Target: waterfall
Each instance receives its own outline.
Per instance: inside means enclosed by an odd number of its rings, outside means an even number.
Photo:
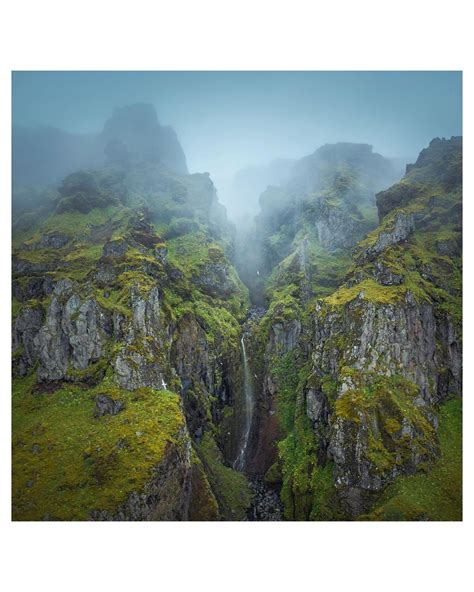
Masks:
[[[243,428],[241,438],[239,453],[233,465],[235,469],[241,471],[245,468],[246,456],[251,430],[255,402],[252,378],[245,348],[244,336],[241,337],[241,346],[243,361],[243,379],[244,398],[243,417]]]

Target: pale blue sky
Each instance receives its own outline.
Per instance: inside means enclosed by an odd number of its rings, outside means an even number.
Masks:
[[[98,131],[115,106],[144,101],[155,104],[160,122],[174,126],[184,148],[191,171],[210,171],[215,179],[226,178],[245,165],[265,163],[276,157],[300,157],[313,151],[323,143],[341,141],[372,143],[376,151],[388,156],[415,156],[434,137],[462,134],[462,76],[460,72],[18,72],[13,74],[13,119],[15,123],[53,125],[76,132]]]

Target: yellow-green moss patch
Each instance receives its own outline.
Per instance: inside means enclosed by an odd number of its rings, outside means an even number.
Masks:
[[[105,509],[113,512],[133,491],[138,491],[152,478],[152,470],[162,459],[167,443],[180,444],[180,433],[185,424],[178,395],[168,391],[156,391],[146,388],[131,393],[105,382],[92,389],[85,389],[72,385],[67,385],[53,393],[33,394],[32,389],[35,379],[28,378],[14,381],[13,395],[13,518],[17,520],[40,520],[46,518],[65,520],[87,520],[92,509]],[[105,394],[124,403],[125,409],[118,414],[94,418],[94,397],[98,394]]]

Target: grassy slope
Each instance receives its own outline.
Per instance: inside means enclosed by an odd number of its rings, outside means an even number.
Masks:
[[[44,517],[67,520],[85,520],[93,508],[113,511],[133,491],[139,490],[152,476],[152,470],[162,458],[166,447],[169,443],[179,444],[184,421],[178,394],[167,391],[154,391],[150,389],[140,389],[134,392],[122,390],[109,383],[103,383],[91,390],[68,384],[54,393],[36,394],[32,391],[34,376],[13,381],[13,519],[40,520]],[[124,402],[126,408],[116,416],[93,417],[94,395],[104,393]]]

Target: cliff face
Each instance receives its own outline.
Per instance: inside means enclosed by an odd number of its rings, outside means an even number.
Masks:
[[[233,265],[233,233],[208,174],[181,174],[145,155],[156,148],[151,131],[150,143],[135,145],[128,113],[118,113],[108,128],[120,132],[132,149],[117,151],[106,167],[71,173],[53,190],[30,197],[37,207],[15,215],[13,231],[13,517],[19,520],[196,520],[245,519],[252,498],[246,477],[231,468],[240,446],[243,387],[241,337],[245,337],[246,363],[256,396],[245,468],[257,497],[265,498],[266,516],[278,491],[286,520],[378,519],[457,520],[461,517],[461,407],[462,139],[433,140],[399,182],[387,188],[391,174],[390,163],[364,145],[327,145],[296,164],[292,178],[282,186],[268,189],[261,197],[262,210],[248,248],[255,253],[261,244],[264,256],[249,259],[246,272],[253,298],[267,302],[267,309],[249,308],[249,296]],[[264,490],[261,474],[273,492]]]
[[[269,470],[267,479],[281,481],[286,516],[293,519],[354,517],[369,513],[383,518],[386,506],[378,506],[382,493],[396,486],[402,476],[437,470],[443,460],[438,433],[438,415],[445,416],[444,404],[453,410],[461,391],[461,153],[461,139],[434,140],[398,184],[376,195],[381,224],[354,248],[352,262],[340,287],[324,298],[311,299],[311,288],[319,279],[317,271],[308,274],[307,258],[300,247],[285,266],[270,294],[270,308],[260,328],[260,338],[266,345],[263,359],[262,400],[279,416],[280,440],[277,447],[269,450],[262,468]],[[409,505],[409,485],[405,498],[401,494],[396,509],[399,518],[442,518],[435,508]],[[448,516],[460,516],[460,490]],[[338,230],[333,230],[332,242],[339,240]],[[457,458],[457,484],[460,488],[459,462]],[[437,485],[438,490],[449,486],[447,481]],[[269,420],[263,415],[262,426]]]
[[[216,200],[215,189],[207,175],[177,175],[161,163],[143,162],[74,173],[65,178],[42,215],[18,217],[14,230],[13,269],[13,372],[14,376],[13,515],[17,519],[169,520],[242,518],[250,499],[245,477],[224,465],[223,449],[231,459],[234,452],[231,438],[218,449],[223,435],[234,431],[233,406],[240,381],[239,323],[246,314],[248,296],[229,259],[230,240],[221,236],[226,219]]]

